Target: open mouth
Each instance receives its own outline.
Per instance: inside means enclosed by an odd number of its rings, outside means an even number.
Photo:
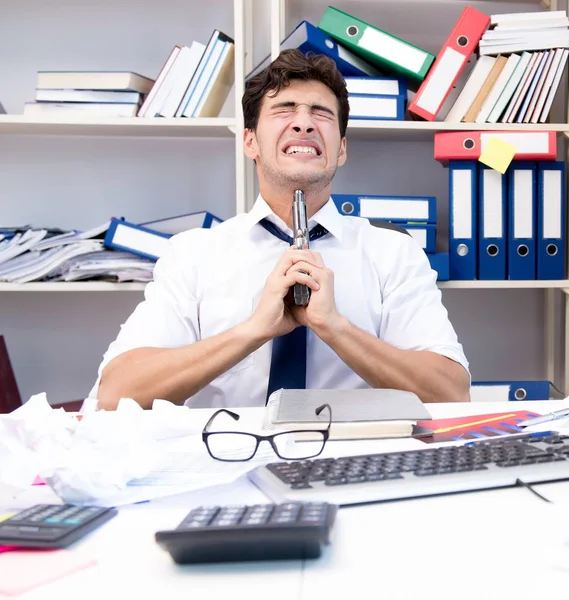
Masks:
[[[321,156],[322,153],[320,149],[317,145],[312,143],[308,144],[302,144],[300,145],[292,143],[283,148],[283,153],[287,155],[294,155],[317,156]]]

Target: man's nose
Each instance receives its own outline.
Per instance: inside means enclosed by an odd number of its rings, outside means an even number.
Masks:
[[[309,111],[300,109],[296,111],[295,116],[291,123],[292,129],[298,134],[306,134],[310,133],[314,131],[314,125]]]

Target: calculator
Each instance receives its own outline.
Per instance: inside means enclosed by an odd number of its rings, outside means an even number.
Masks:
[[[118,510],[111,508],[89,507],[83,507],[67,504],[39,504],[14,515],[0,523],[0,545],[5,545],[26,548],[35,548],[56,549],[66,547],[103,523],[116,516]]]
[[[330,537],[337,511],[337,506],[324,502],[291,502],[279,504],[235,505],[223,506],[201,506],[191,511],[175,529],[155,532],[155,540],[178,564],[316,558],[320,557],[324,546],[330,543]]]

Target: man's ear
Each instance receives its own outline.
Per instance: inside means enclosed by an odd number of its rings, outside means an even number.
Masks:
[[[341,141],[341,142],[338,155],[338,167],[343,166],[345,163],[347,159],[347,150],[346,152],[347,141],[345,137],[343,137]]]
[[[249,158],[255,161],[259,154],[257,141],[256,136],[254,130],[250,129],[245,129],[243,134],[244,148],[245,155]]]

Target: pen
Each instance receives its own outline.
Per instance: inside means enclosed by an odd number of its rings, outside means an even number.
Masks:
[[[548,437],[556,433],[552,431],[543,431],[541,432],[534,432],[520,433],[508,434],[499,436],[483,438],[479,438],[475,440],[470,441],[464,444],[464,446],[473,446],[478,444],[482,442],[489,443],[495,442],[499,443],[505,439],[509,440],[512,439],[524,439],[544,437]]]
[[[539,424],[559,419],[566,417],[569,417],[569,407],[561,410],[552,412],[544,415],[532,418],[519,422],[517,426],[525,427]]]

